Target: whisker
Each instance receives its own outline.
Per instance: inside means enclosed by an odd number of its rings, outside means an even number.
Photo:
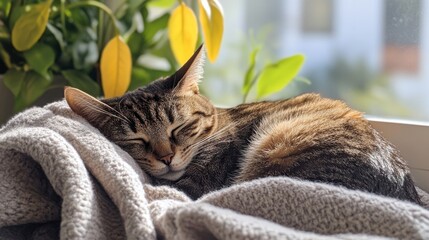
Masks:
[[[216,132],[211,135],[210,135],[205,138],[204,138],[198,142],[195,143],[203,142],[208,141],[209,141],[213,139],[218,137],[229,130],[235,127],[235,125],[230,125],[226,126],[222,128]]]
[[[204,149],[200,147],[204,146],[209,147],[218,145],[224,143],[229,143],[233,140],[229,139],[224,139],[226,140],[216,141],[211,141],[202,143],[197,145],[193,145],[191,148],[191,149],[195,149],[200,150],[200,149],[204,150]]]
[[[131,122],[128,117],[126,117],[123,113],[121,107],[121,105],[122,101],[126,98],[122,98],[119,102],[118,105],[120,114],[119,112],[119,114],[123,117],[128,120],[129,124]],[[116,111],[115,108],[114,110]]]
[[[197,150],[194,154],[195,155],[203,150],[203,149],[200,148],[205,145],[206,146],[210,146],[222,143],[230,142],[233,140],[228,138],[220,141],[212,141],[219,137],[223,137],[221,135],[226,132],[235,127],[237,126],[235,125],[230,124],[230,125],[224,127],[218,131],[211,135],[203,139],[188,146],[187,149],[183,152],[189,152]],[[236,130],[239,131],[245,127],[246,126],[243,126],[239,128]]]
[[[210,146],[225,142],[229,142],[229,140],[217,141],[213,141],[208,140],[204,141],[201,141],[197,143],[195,143],[189,146],[190,149],[199,149],[204,146]]]
[[[193,159],[193,162],[190,164],[193,166],[195,166],[201,169],[205,169],[205,166],[197,161],[200,159]]]
[[[109,108],[114,111],[118,114],[118,115],[122,117],[123,119],[124,120],[128,122],[131,122],[123,113],[118,111],[115,109],[111,107]],[[118,106],[120,106],[120,103],[126,98],[122,98],[119,103]]]
[[[93,110],[100,113],[113,117],[117,118],[123,121],[126,121],[126,119],[124,119],[121,117],[113,114],[107,111],[96,106],[91,104],[91,103],[85,100],[82,100],[87,102],[85,103],[89,103],[86,106],[92,110]]]
[[[203,146],[209,147],[217,145],[222,143],[226,143],[231,142],[231,139],[223,139],[225,140],[217,141],[199,142],[197,143],[199,144],[195,144],[188,146],[188,147],[184,152],[186,155],[190,153],[190,152],[194,152],[194,155],[196,155],[205,149],[201,148]]]
[[[213,116],[221,116],[225,114],[229,114],[228,113],[227,111],[224,111],[220,113],[213,114]]]
[[[86,106],[95,111],[109,116],[114,117],[123,121],[131,122],[130,121],[130,120],[126,118],[124,117],[126,116],[121,116],[123,114],[120,114],[120,116],[118,116],[111,113],[93,104],[87,100],[86,99],[82,99],[83,101],[87,103],[87,105]],[[113,110],[117,112],[116,110],[112,108]]]

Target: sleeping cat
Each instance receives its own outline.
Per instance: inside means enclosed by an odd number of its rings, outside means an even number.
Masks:
[[[69,87],[65,89],[65,97],[71,109],[97,128],[109,139],[125,150],[134,158],[144,171],[153,176],[157,183],[171,185],[182,190],[195,199],[208,192],[241,182],[269,176],[286,176],[318,182],[328,183],[419,203],[420,201],[408,168],[392,145],[385,140],[363,117],[361,113],[346,106],[343,102],[324,98],[316,94],[307,94],[281,101],[270,101],[244,104],[231,108],[216,108],[203,96],[199,95],[198,82],[202,75],[203,53],[201,46],[185,65],[170,77],[155,81],[147,86],[128,93],[121,97],[98,100],[79,90]]]

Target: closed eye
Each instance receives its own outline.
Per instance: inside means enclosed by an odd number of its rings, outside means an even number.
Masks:
[[[119,142],[126,143],[144,144],[147,144],[148,143],[145,139],[141,138],[131,138],[129,139],[119,140]]]
[[[178,127],[172,131],[172,133],[170,137],[173,141],[175,136],[176,138],[179,133],[182,135],[189,136],[193,137],[196,133],[195,129],[196,130],[198,128],[199,124],[198,125],[199,119],[194,119],[194,120],[187,122],[186,122],[182,124]]]
[[[141,138],[134,138],[132,139],[127,139],[127,141],[135,141],[142,142],[146,143],[147,141],[145,139]]]
[[[174,138],[177,134],[177,133],[185,124],[183,123],[179,125],[170,131],[170,135],[169,133],[170,138]]]
[[[211,114],[209,114],[202,111],[196,111],[192,114],[194,115],[202,117],[209,117],[213,115]]]

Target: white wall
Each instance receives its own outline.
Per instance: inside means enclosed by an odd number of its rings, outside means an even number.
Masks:
[[[383,44],[383,1],[379,0],[361,0],[357,1],[353,0],[336,0],[337,5],[335,11],[337,34],[335,45],[348,59],[355,59],[364,58],[368,63],[368,65],[378,69],[381,67],[381,58],[380,60]]]
[[[334,1],[333,32],[326,34],[308,34],[301,31],[301,25],[302,1],[298,0],[289,0],[285,6],[286,20],[283,37],[286,48],[282,50],[281,55],[289,55],[295,52],[300,52],[306,54],[307,60],[304,70],[309,70],[327,67],[336,57],[338,53],[347,59],[352,60],[363,59],[376,69],[381,67],[381,63],[380,55],[382,46],[383,23],[382,14],[382,1],[378,0],[340,0]]]

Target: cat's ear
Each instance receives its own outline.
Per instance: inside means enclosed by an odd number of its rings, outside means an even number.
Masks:
[[[191,95],[198,94],[199,92],[198,84],[203,75],[203,67],[205,59],[203,47],[203,43],[195,52],[191,57],[181,68],[168,78],[164,80],[171,87],[175,94],[180,95]]]
[[[113,108],[99,100],[84,92],[76,88],[70,87],[65,87],[64,94],[66,101],[72,110],[74,112],[84,118],[94,126],[98,128],[98,123],[102,122],[101,119],[105,118],[106,115],[112,115],[116,112]]]

